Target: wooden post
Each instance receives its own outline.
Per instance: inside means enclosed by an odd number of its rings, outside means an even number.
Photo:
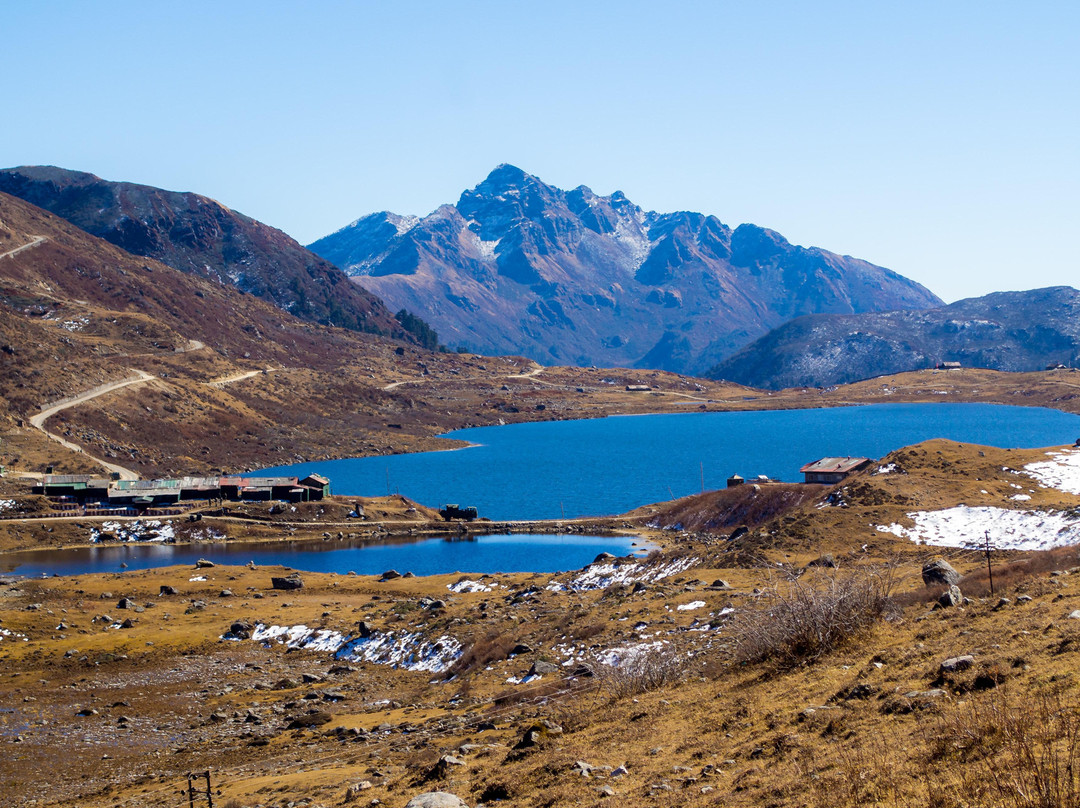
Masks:
[[[205,773],[206,785],[206,795],[208,808],[213,808],[213,804],[211,784],[210,779],[210,772],[208,769]]]

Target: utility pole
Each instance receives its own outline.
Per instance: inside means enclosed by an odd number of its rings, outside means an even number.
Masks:
[[[991,553],[990,535],[989,530],[986,530],[984,535],[985,541],[985,552],[988,568],[990,591],[992,596],[994,593],[994,586],[992,574]]]

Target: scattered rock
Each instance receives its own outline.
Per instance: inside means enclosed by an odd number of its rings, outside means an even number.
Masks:
[[[936,559],[925,564],[922,569],[922,578],[926,586],[935,586],[939,585],[950,586],[958,584],[960,577],[959,573],[946,561],[942,559]]]
[[[364,780],[347,787],[343,801],[345,803],[350,803],[359,799],[361,792],[371,789],[373,785],[369,780]]]
[[[963,604],[964,599],[959,587],[953,584],[938,598],[938,606],[943,607],[957,607]]]
[[[528,676],[541,675],[546,675],[555,674],[560,672],[559,666],[549,662],[538,660],[532,664],[528,672]]]
[[[232,623],[229,630],[229,634],[237,639],[243,640],[250,639],[253,627],[250,622],[241,620]]]
[[[602,552],[593,559],[593,564],[604,562],[614,561],[616,558],[616,556],[608,552]]]
[[[810,561],[808,566],[815,567],[833,568],[838,567],[834,555],[827,553],[814,560]]]
[[[271,577],[272,589],[289,591],[296,590],[303,588],[303,581],[300,575],[295,572],[285,577]]]
[[[468,808],[467,804],[455,795],[444,792],[427,792],[415,796],[406,804],[405,808]]]
[[[373,626],[364,621],[360,621],[357,625],[357,636],[360,638],[369,638],[374,632]]]
[[[961,672],[970,668],[975,664],[975,656],[968,654],[947,659],[940,663],[939,670],[941,674]],[[1080,611],[1077,615],[1080,616]]]
[[[233,592],[229,589],[223,589],[219,594],[219,598],[223,598],[234,597]]]
[[[1068,615],[1068,619],[1076,619],[1080,620],[1080,610],[1075,610]]]
[[[383,573],[380,579],[382,581],[386,581],[395,579],[403,577],[400,573],[395,570],[391,569]]]
[[[201,558],[196,561],[195,566],[198,569],[211,568],[215,567],[215,563],[205,558]]]
[[[453,755],[447,754],[440,757],[436,763],[428,772],[425,776],[425,781],[448,778],[453,768],[467,765],[463,758]]]
[[[545,719],[533,724],[526,729],[518,743],[515,745],[514,749],[526,749],[534,747],[538,745],[546,738],[560,735],[564,732],[561,727]]]
[[[124,597],[119,600],[117,604],[117,609],[133,609],[135,605],[133,601],[128,598]]]
[[[510,656],[511,656],[533,653],[533,648],[526,644],[522,643],[519,643],[510,650]]]
[[[572,765],[571,769],[574,773],[586,778],[592,777],[590,776],[595,767],[588,763],[582,760],[578,760]]]
[[[323,725],[331,721],[332,717],[329,713],[323,712],[315,712],[300,716],[292,719],[285,729],[292,729],[309,728]]]
[[[724,590],[731,589],[730,584],[726,580],[722,579],[716,579],[709,586],[710,589]]]

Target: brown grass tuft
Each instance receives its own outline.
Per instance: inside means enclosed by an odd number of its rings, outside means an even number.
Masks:
[[[893,581],[891,567],[874,567],[816,575],[811,578],[792,578],[768,588],[762,597],[762,607],[747,613],[735,623],[736,650],[735,661],[741,663],[772,661],[785,668],[812,661],[862,635],[876,622],[894,612],[891,596]]]

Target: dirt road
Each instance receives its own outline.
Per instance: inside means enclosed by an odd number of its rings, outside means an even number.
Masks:
[[[48,430],[43,426],[46,420],[62,410],[84,403],[97,397],[131,385],[144,383],[153,380],[155,377],[141,370],[135,370],[136,377],[104,384],[86,391],[72,398],[47,407],[29,419],[31,425],[40,430],[48,437],[73,451],[82,453],[111,472],[119,473],[120,479],[135,480],[139,478],[136,473],[126,468],[86,454],[81,447]]]
[[[276,368],[269,368],[262,370],[256,370],[239,373],[224,377],[212,380],[205,383],[209,386],[220,388],[225,386],[225,385],[251,378],[264,373],[272,372]]]
[[[41,236],[35,236],[33,241],[29,243],[0,254],[0,259],[7,257],[12,257],[24,251],[38,246],[48,240],[47,237]]]

